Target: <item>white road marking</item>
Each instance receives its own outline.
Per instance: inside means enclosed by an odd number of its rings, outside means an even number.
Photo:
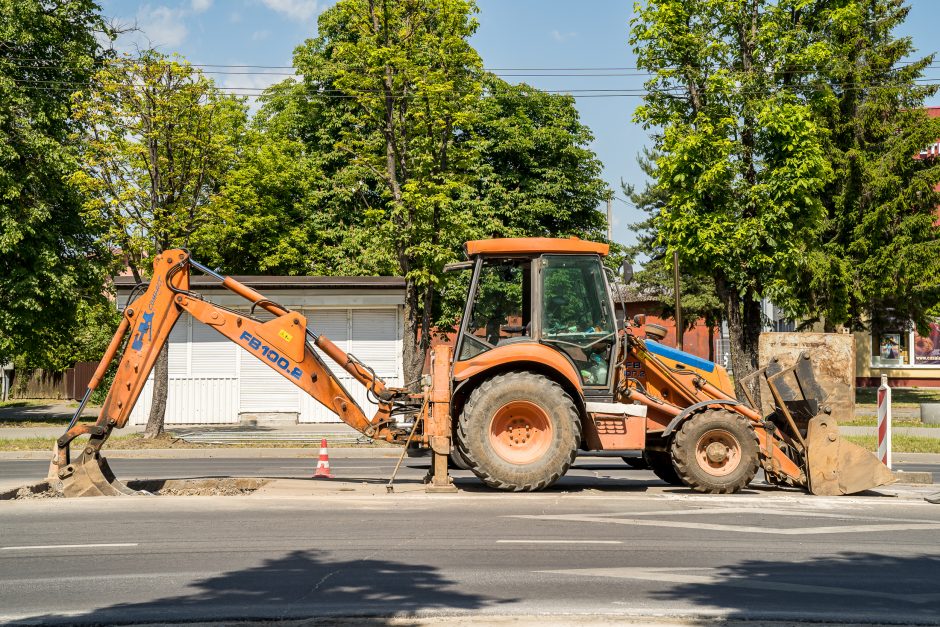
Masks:
[[[496,541],[499,543],[537,544],[622,544],[622,541],[612,540],[536,540],[514,539],[501,539]]]
[[[87,544],[75,544],[53,545],[38,545],[16,546],[10,546],[0,547],[0,550],[29,550],[52,549],[90,548],[103,548],[126,547],[131,547],[138,546],[138,543],[91,543]]]
[[[742,512],[739,508],[697,510],[690,512],[653,512],[647,513],[662,516],[677,514],[707,514],[744,513],[753,514],[770,513],[771,515],[804,516],[808,518],[838,518],[861,521],[872,520],[885,521],[879,524],[864,524],[833,526],[805,526],[786,528],[764,526],[719,524],[696,521],[683,521],[642,518],[636,518],[641,513],[617,514],[520,515],[510,517],[527,519],[616,524],[621,525],[704,530],[725,532],[784,535],[818,535],[848,533],[861,533],[895,531],[923,531],[940,529],[940,522],[926,520],[878,518],[809,513],[797,513],[785,510],[755,510],[747,509]],[[616,516],[632,516],[629,518],[616,518]]]
[[[834,513],[826,513],[802,509],[784,509],[760,507],[720,507],[716,508],[685,509],[681,510],[663,510],[643,512],[632,512],[594,513],[589,515],[596,518],[628,517],[677,516],[708,515],[741,514],[782,516],[817,518],[831,518],[835,519],[875,521],[896,523],[940,524],[940,520],[933,520],[883,517]]]
[[[934,602],[940,599],[940,593],[921,593],[915,594],[893,593],[880,591],[791,583],[770,580],[766,578],[747,578],[731,576],[719,569],[711,568],[616,568],[573,569],[534,571],[568,576],[573,575],[630,579],[668,583],[703,585],[717,585],[758,590],[850,596],[874,597],[921,604]],[[712,572],[702,574],[690,573],[691,570]]]

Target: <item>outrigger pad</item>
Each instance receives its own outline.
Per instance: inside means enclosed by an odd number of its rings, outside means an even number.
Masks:
[[[806,441],[806,456],[809,475],[809,490],[812,494],[830,496],[851,494],[893,483],[897,481],[892,472],[869,451],[839,437],[838,432],[837,421],[829,416],[819,416],[809,421]]]
[[[67,497],[135,495],[139,493],[130,488],[116,478],[107,461],[97,452],[90,455],[83,452],[80,458],[61,471],[53,488]]]

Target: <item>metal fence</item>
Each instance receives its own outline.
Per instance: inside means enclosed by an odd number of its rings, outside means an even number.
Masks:
[[[732,370],[730,356],[730,340],[726,338],[718,338],[714,340],[715,346],[714,352],[715,358],[715,363],[723,367],[732,375]]]

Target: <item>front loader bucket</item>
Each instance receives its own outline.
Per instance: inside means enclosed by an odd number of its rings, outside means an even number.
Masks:
[[[67,497],[135,495],[137,491],[133,490],[117,479],[109,466],[108,462],[97,451],[91,454],[84,452],[78,459],[59,471],[57,476],[49,478],[55,490]]]
[[[809,421],[805,442],[806,448],[806,460],[809,477],[809,490],[812,494],[830,496],[851,494],[893,483],[897,480],[891,471],[869,451],[839,437],[836,420],[828,416],[817,416]]]

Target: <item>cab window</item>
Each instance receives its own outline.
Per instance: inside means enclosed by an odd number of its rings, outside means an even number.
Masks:
[[[483,262],[461,346],[459,360],[466,360],[495,347],[515,341],[522,341],[531,337],[530,277],[531,261],[527,259],[488,259]]]
[[[542,258],[541,276],[542,312],[542,341],[566,353],[575,364],[585,386],[604,386],[608,384],[611,353],[616,337],[615,319],[611,310],[601,263],[596,256],[558,255],[547,255]]]

